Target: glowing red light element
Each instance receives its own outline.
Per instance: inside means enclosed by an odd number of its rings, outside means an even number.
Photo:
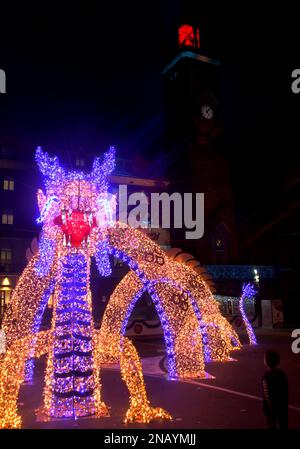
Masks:
[[[184,24],[179,27],[178,34],[178,45],[181,47],[191,47],[199,49],[200,47],[200,33],[199,28],[194,28],[193,26],[186,24]]]
[[[92,229],[92,228],[96,226],[96,222],[95,217],[89,218],[88,214],[75,210],[70,213],[62,213],[62,215],[55,218],[54,223],[59,226],[60,226],[66,237],[66,243],[70,243],[71,247],[80,247],[83,241],[87,241],[87,239]]]

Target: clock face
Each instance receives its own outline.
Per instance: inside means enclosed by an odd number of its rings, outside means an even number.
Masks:
[[[201,113],[204,118],[208,120],[211,120],[213,118],[214,114],[213,110],[212,109],[209,105],[203,104],[201,107]]]

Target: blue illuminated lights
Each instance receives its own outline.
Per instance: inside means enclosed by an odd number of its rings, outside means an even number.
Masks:
[[[44,177],[45,182],[46,190],[48,194],[56,189],[61,190],[59,189],[65,178],[65,172],[61,167],[57,156],[51,158],[45,151],[44,153],[41,147],[38,147],[35,155],[35,159],[40,170]]]
[[[110,262],[109,258],[108,243],[105,239],[104,241],[99,241],[97,244],[95,255],[96,264],[100,275],[105,277],[110,276],[110,275],[112,271]]]
[[[37,261],[35,265],[36,273],[41,277],[46,276],[49,272],[51,268],[55,254],[56,244],[55,240],[50,238],[46,236],[44,232],[42,232],[41,238],[39,242],[39,256]]]
[[[108,175],[114,170],[115,166],[115,155],[116,151],[114,146],[110,146],[109,150],[104,156],[104,160],[101,164],[100,158],[95,158],[92,171],[88,178],[88,181],[95,185],[96,185],[98,192],[106,192],[108,188]]]
[[[252,346],[257,344],[257,340],[253,329],[244,309],[244,304],[246,299],[254,299],[255,296],[257,292],[254,286],[250,283],[244,283],[242,287],[242,294],[240,298],[239,304],[239,308],[246,330],[249,338],[249,342]]]
[[[57,202],[59,201],[57,197],[53,195],[47,200],[41,212],[40,217],[38,217],[36,221],[39,224],[43,222],[47,216],[50,209],[51,209],[52,205],[53,202]]]
[[[62,272],[60,286],[61,292],[55,312],[57,319],[55,325],[55,334],[53,360],[54,367],[51,390],[51,417],[73,417],[91,415],[95,413],[95,401],[93,395],[95,388],[93,372],[92,341],[92,334],[93,328],[91,312],[87,297],[87,263],[83,254],[74,253],[65,257],[62,262]]]

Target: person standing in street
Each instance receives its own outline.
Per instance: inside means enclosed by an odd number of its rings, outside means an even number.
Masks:
[[[265,366],[268,368],[265,372],[262,378],[263,411],[266,416],[268,429],[288,429],[288,380],[284,371],[278,367],[280,360],[280,356],[277,351],[270,349],[265,352],[264,360]]]

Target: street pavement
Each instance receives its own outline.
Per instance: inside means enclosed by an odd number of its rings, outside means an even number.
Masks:
[[[250,346],[245,344],[241,350],[232,352],[232,361],[224,363],[213,362],[206,365],[207,378],[182,381],[169,381],[164,370],[165,353],[162,339],[134,340],[135,344],[143,361],[145,380],[150,401],[153,406],[160,406],[169,411],[174,418],[172,422],[160,421],[149,424],[136,424],[124,425],[122,421],[129,404],[129,397],[127,389],[120,377],[120,372],[117,366],[103,368],[101,372],[102,398],[110,408],[110,418],[84,418],[76,420],[55,420],[48,422],[39,422],[36,417],[36,408],[41,407],[45,365],[45,358],[37,361],[34,381],[33,385],[22,385],[19,398],[19,409],[22,416],[24,428],[81,428],[90,429],[95,428],[117,429],[128,428],[166,429],[170,428],[185,429],[244,429],[265,428],[265,419],[262,412],[261,391],[261,378],[264,371],[263,358],[264,351],[268,348],[276,348],[281,354],[281,366],[286,372],[289,380],[290,392],[289,428],[300,428],[300,355],[293,354],[291,350],[291,331],[265,331],[259,330],[258,335],[258,346]],[[246,342],[246,337],[243,333],[241,341]]]

